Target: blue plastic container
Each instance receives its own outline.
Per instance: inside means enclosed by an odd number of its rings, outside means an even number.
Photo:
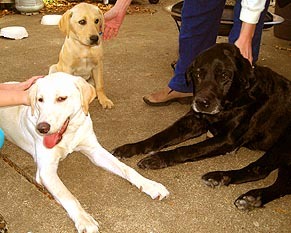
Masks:
[[[2,129],[0,127],[0,147],[1,149],[4,143],[4,137],[5,139],[4,134],[4,133]]]

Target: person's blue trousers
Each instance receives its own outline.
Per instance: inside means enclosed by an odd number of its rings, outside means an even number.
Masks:
[[[2,129],[0,127],[0,149],[1,149],[4,143],[4,133]]]
[[[186,70],[193,61],[197,55],[206,49],[214,45],[216,42],[220,21],[225,4],[225,0],[184,0],[181,17],[182,22],[181,25],[179,37],[179,57],[175,69],[175,75],[170,81],[168,85],[172,90],[185,93],[191,93],[193,90],[192,85],[186,85],[185,74]],[[259,22],[258,22],[253,40],[253,59],[255,63],[258,58],[261,38],[262,30],[264,23],[264,18],[268,8],[270,0],[267,0],[265,8],[261,15]],[[234,9],[234,24],[229,36],[229,42],[234,43],[239,36],[241,27],[241,22],[239,18],[241,7],[241,0],[237,0]]]

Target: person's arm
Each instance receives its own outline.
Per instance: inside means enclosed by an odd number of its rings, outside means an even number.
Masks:
[[[119,29],[123,21],[126,14],[127,9],[131,2],[131,0],[117,0],[115,4],[109,11],[104,14],[105,22],[105,26],[104,37],[102,37],[106,40],[110,39],[117,36]]]
[[[266,0],[243,0],[241,1],[241,5],[240,20],[242,21],[242,25],[239,37],[235,43],[235,44],[240,50],[242,55],[252,63],[253,59],[252,54],[252,38],[253,38],[256,27],[256,25],[260,17],[261,12],[265,9]]]
[[[235,44],[240,50],[240,51],[244,58],[248,59],[251,64],[252,64],[253,59],[252,52],[252,39],[255,31],[256,25],[257,24],[251,24],[244,22],[242,22],[242,25],[239,37],[236,41]]]
[[[6,106],[25,105],[29,105],[30,103],[27,89],[39,78],[44,76],[33,76],[33,77],[23,82],[17,83],[0,83],[0,106]]]
[[[7,106],[24,105],[29,105],[29,103],[28,92],[26,91],[8,90],[0,90],[0,107],[3,106]]]

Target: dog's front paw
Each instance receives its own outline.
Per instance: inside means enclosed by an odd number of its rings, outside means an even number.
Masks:
[[[161,184],[154,181],[150,180],[147,179],[139,188],[141,191],[149,195],[152,199],[156,199],[161,200],[169,196],[169,191]]]
[[[228,172],[222,171],[215,171],[213,172],[209,172],[202,176],[202,179],[206,185],[211,187],[214,188],[216,186],[226,185],[226,186],[230,183],[231,179],[231,177],[226,173]]]
[[[78,233],[98,233],[99,231],[99,226],[98,224],[93,217],[91,217],[87,212],[80,214],[76,220],[75,221],[75,225],[78,231]]]
[[[138,162],[138,167],[142,169],[159,169],[163,168],[168,167],[168,165],[166,161],[165,161],[163,157],[158,156],[158,154],[154,154],[152,155],[147,157],[143,159]]]
[[[103,109],[108,109],[106,108],[111,109],[114,105],[113,103],[110,99],[106,98],[97,98],[99,99],[99,103],[100,103]]]
[[[112,152],[112,153],[115,157],[122,158],[128,158],[133,156],[137,154],[138,154],[137,149],[137,147],[133,144],[127,144],[123,145],[114,149]]]
[[[262,199],[261,192],[258,190],[251,190],[245,194],[241,195],[234,203],[237,208],[241,210],[253,210],[251,209],[262,207]]]

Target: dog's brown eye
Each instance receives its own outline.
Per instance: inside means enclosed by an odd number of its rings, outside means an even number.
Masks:
[[[95,24],[98,24],[99,23],[99,19],[96,19],[95,22]]]
[[[78,23],[81,25],[85,25],[87,23],[86,20],[80,20]]]
[[[62,102],[66,100],[68,98],[66,97],[58,97],[57,100],[57,102]]]
[[[43,98],[38,98],[38,102],[43,102]]]

